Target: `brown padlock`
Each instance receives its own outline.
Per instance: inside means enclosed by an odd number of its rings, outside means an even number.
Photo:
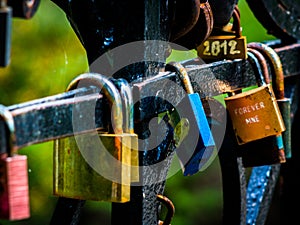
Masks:
[[[271,136],[280,134],[286,129],[272,88],[271,84],[266,84],[264,80],[263,75],[260,75],[260,67],[255,66],[254,68],[257,70],[255,74],[258,85],[258,87],[226,98],[224,99],[228,111],[232,121],[234,131],[238,144],[241,145],[257,140]],[[257,58],[254,56],[249,59],[254,60]],[[253,55],[249,51],[248,55]],[[259,63],[255,63],[255,64],[259,66]]]
[[[267,137],[238,146],[239,153],[242,158],[243,166],[246,167],[250,167],[268,165],[276,164],[281,163],[286,163],[285,151],[285,147],[283,141],[282,133],[278,133],[278,134]],[[258,51],[252,48],[248,48],[248,58],[253,64],[255,59],[256,67],[261,67],[257,72],[259,73],[260,79],[265,81],[266,84],[270,84],[269,70],[268,69],[266,60],[262,54]]]
[[[5,122],[9,135],[7,140],[8,146],[7,153],[0,154],[0,219],[17,220],[26,219],[30,217],[29,193],[28,180],[27,159],[27,155],[20,155],[16,154],[15,143],[16,138],[15,133],[14,121],[12,116],[9,110],[4,106],[0,104],[0,115],[1,119]]]

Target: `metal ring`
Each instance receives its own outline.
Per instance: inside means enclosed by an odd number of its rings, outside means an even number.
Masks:
[[[8,144],[9,148],[7,152],[9,157],[10,155],[11,157],[12,153],[16,150],[16,141],[15,126],[13,116],[12,114],[6,106],[0,104],[0,116],[4,121],[8,129],[9,133],[9,137]]]
[[[171,200],[165,196],[164,196],[160,194],[157,195],[157,200],[164,204],[167,208],[167,214],[163,223],[161,224],[164,225],[170,225],[172,217],[174,216],[175,212],[175,207]]]

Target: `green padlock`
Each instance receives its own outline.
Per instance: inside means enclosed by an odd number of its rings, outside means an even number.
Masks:
[[[271,70],[273,75],[272,78],[272,84],[275,96],[284,122],[286,129],[282,134],[285,153],[285,158],[291,158],[292,154],[291,145],[291,110],[290,108],[291,102],[290,98],[285,98],[284,87],[284,77],[281,60],[275,50],[265,44],[261,43],[255,43],[248,43],[248,47],[256,49],[262,53],[267,59],[271,64]]]
[[[123,124],[122,101],[118,90],[109,79],[97,73],[87,73],[79,76],[72,81],[67,90],[71,90],[79,87],[94,86],[98,87],[110,103],[111,107],[111,116],[112,120],[110,129],[113,129],[114,133],[109,130],[108,133],[99,133],[96,131],[56,140],[54,146],[54,195],[76,199],[115,202],[128,202],[130,199],[130,190],[131,174],[130,170],[131,158],[131,150],[129,147],[131,143],[132,135],[123,133]],[[73,114],[73,130],[74,128],[74,120],[84,121],[81,114],[77,116]]]
[[[124,117],[123,126],[124,132],[125,132],[132,135],[131,145],[129,146],[131,150],[131,181],[134,182],[139,182],[139,158],[138,139],[138,135],[134,133],[134,113],[133,100],[132,91],[130,86],[128,82],[123,78],[120,78],[116,79],[112,79],[112,80],[119,90],[122,99],[124,104],[123,103]]]

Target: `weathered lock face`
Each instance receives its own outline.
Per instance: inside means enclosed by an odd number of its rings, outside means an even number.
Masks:
[[[54,148],[54,195],[77,199],[116,202],[126,202],[130,200],[130,184],[131,178],[130,174],[131,150],[129,147],[131,144],[131,136],[124,134],[119,135],[107,134],[84,134],[82,135],[56,140]],[[101,145],[99,149],[98,140]]]
[[[243,144],[266,137],[273,135],[278,135],[285,130],[285,128],[282,117],[279,110],[272,88],[270,84],[258,87],[249,91],[234,95],[230,97],[224,98],[227,109],[232,121],[234,132],[236,136],[238,144]]]

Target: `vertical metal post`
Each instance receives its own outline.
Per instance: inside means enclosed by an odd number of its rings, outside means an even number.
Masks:
[[[157,41],[168,41],[170,36],[170,32],[172,8],[175,1],[171,0],[162,1],[158,0],[146,0],[142,1],[138,0],[128,1],[106,0],[83,1],[67,0],[51,0],[63,9],[71,23],[71,24],[86,50],[89,63],[97,66],[97,60],[104,54],[110,51],[106,56],[101,58],[101,64],[100,71],[94,71],[108,76],[112,75],[116,78],[120,77],[124,78],[129,82],[142,78],[150,77],[158,73],[166,59],[169,50],[166,42],[154,42]],[[171,138],[172,133],[170,128],[167,132],[166,138],[153,149],[149,149],[148,133],[148,124],[151,118],[147,121],[141,121],[135,125],[135,132],[143,141],[139,147],[140,153],[140,166],[145,166],[140,169],[140,185],[133,185],[131,188],[131,201],[128,203],[112,203],[112,224],[117,224],[122,217],[122,223],[131,225],[140,224],[154,225],[158,224],[158,203],[156,197],[157,194],[162,194],[165,186],[165,181],[170,163],[167,161],[163,167],[158,168],[152,165],[162,160],[172,151]],[[133,58],[134,63],[121,68],[117,73],[113,73],[116,64],[118,64],[119,56],[114,56],[113,49],[129,43],[134,43],[136,41],[146,41],[139,56],[129,54],[121,57]],[[144,101],[139,101],[138,104],[149,104]],[[149,184],[149,180],[154,181]],[[72,205],[78,204],[73,202]],[[64,224],[71,224],[67,222]]]

